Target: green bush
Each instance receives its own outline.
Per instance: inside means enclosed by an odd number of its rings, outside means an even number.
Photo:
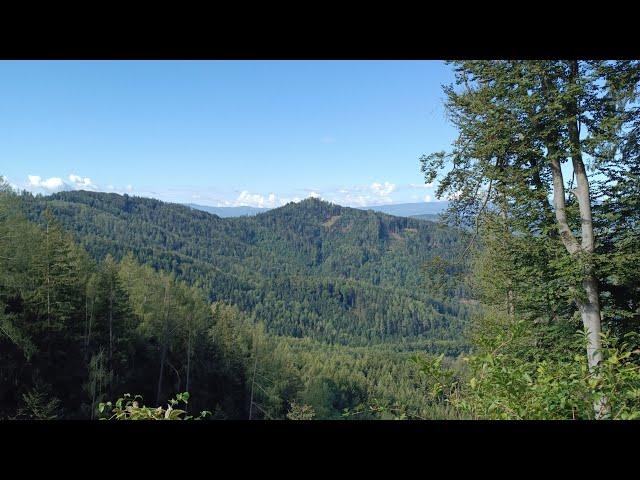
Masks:
[[[433,396],[450,405],[462,416],[474,419],[593,419],[597,416],[612,419],[640,419],[640,373],[638,335],[634,333],[618,338],[602,333],[603,360],[593,371],[589,370],[585,353],[586,332],[580,331],[568,336],[554,327],[536,325],[531,322],[520,320],[493,324],[501,329],[483,327],[476,339],[477,351],[464,359],[469,369],[463,381],[455,381],[453,373],[441,368],[441,357],[421,359],[423,370],[432,380]],[[601,406],[597,415],[594,407]]]
[[[176,398],[170,400],[166,409],[159,407],[154,408],[141,405],[142,398],[139,394],[133,397],[129,394],[126,394],[117,400],[113,406],[112,402],[99,403],[98,410],[102,420],[189,420],[194,419],[199,420],[211,415],[208,411],[201,412],[200,416],[196,417],[186,415],[187,411],[175,407],[181,403],[187,404],[189,397],[188,391],[176,395]]]

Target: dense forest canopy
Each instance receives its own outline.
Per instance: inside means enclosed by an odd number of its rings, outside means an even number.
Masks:
[[[30,219],[42,224],[47,207],[95,260],[101,261],[109,254],[119,261],[130,251],[139,262],[173,274],[178,278],[204,289],[212,301],[223,300],[264,321],[269,332],[297,337],[309,337],[332,343],[363,345],[394,340],[410,343],[457,340],[468,315],[469,305],[461,301],[466,293],[452,284],[445,292],[429,291],[421,266],[434,256],[450,260],[462,234],[434,223],[342,207],[315,199],[294,203],[252,217],[222,218],[178,205],[124,195],[77,191],[41,197],[24,194],[21,200]]]
[[[210,410],[212,418],[294,418],[299,415],[321,418],[344,418],[345,411],[355,411],[349,418],[372,418],[383,413],[357,409],[369,404],[400,405],[422,418],[435,417],[434,409],[425,407],[423,382],[413,356],[420,351],[443,352],[452,360],[467,348],[461,333],[474,304],[464,301],[464,289],[450,282],[431,284],[421,267],[426,260],[441,256],[448,258],[463,235],[433,223],[347,208],[312,199],[252,217],[224,219],[178,205],[143,198],[79,191],[45,197],[14,193],[5,187],[2,197],[3,258],[2,285],[3,324],[2,416],[14,418],[98,418],[98,404],[133,391],[155,405],[166,403],[177,391],[190,391],[189,411]]]

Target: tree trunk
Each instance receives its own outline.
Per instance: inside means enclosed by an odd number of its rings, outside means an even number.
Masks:
[[[554,142],[550,142],[549,154],[553,178],[554,192],[553,200],[560,236],[569,254],[577,259],[584,255],[591,255],[595,248],[595,237],[593,229],[589,182],[582,156],[582,150],[580,140],[578,109],[578,99],[574,98],[566,106],[570,151],[576,183],[575,194],[579,207],[581,223],[581,244],[577,241],[568,224],[566,213],[564,182],[559,158]],[[582,284],[585,295],[575,299],[581,314],[583,325],[588,332],[587,358],[590,371],[594,370],[602,359],[601,346],[601,316],[599,298],[598,281],[587,257],[587,264],[584,274]],[[601,418],[608,413],[607,398],[601,398],[594,406],[596,419]],[[570,65],[569,82],[572,86],[577,82],[579,74],[578,61],[572,61]]]
[[[582,283],[585,294],[585,299],[576,299],[582,318],[583,325],[588,332],[587,358],[590,371],[593,371],[602,359],[601,348],[601,319],[599,301],[598,282],[593,272],[590,268],[585,274]],[[593,233],[590,218],[590,206],[588,204],[589,218],[586,222],[582,212],[585,199],[584,195],[578,196],[581,212],[583,232],[582,241],[582,247],[577,241],[568,226],[565,209],[564,186],[560,164],[557,159],[551,159],[554,187],[554,204],[560,237],[568,252],[572,257],[576,257],[584,251],[585,243],[584,228],[591,229],[591,235],[587,234],[587,239],[593,239]],[[593,406],[596,413],[596,418],[601,418],[608,411],[606,399],[602,398]],[[586,196],[588,200],[588,182],[586,189],[582,187],[586,192]],[[586,180],[578,180],[579,184]],[[593,250],[593,244],[591,244],[591,253]]]
[[[595,251],[595,237],[593,229],[589,182],[582,156],[580,141],[579,122],[577,115],[578,108],[577,99],[568,106],[567,111],[570,117],[568,128],[573,168],[576,180],[576,188],[573,192],[578,200],[581,222],[581,239],[580,252],[589,255]],[[578,302],[581,313],[583,324],[589,331],[589,344],[587,350],[590,369],[595,367],[602,358],[600,349],[601,315],[600,311],[598,281],[590,264],[586,269],[583,281],[583,286],[586,296]],[[575,83],[579,74],[577,61],[571,61],[570,83]]]
[[[590,273],[583,281],[583,286],[587,295],[586,301],[580,302],[579,306],[581,313],[583,324],[589,333],[589,341],[587,349],[588,360],[590,368],[593,369],[602,360],[600,332],[601,334],[601,319],[598,295],[598,282],[594,275]]]

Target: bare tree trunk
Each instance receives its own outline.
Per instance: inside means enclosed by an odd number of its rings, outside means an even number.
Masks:
[[[585,292],[585,297],[577,301],[581,314],[583,323],[589,332],[589,344],[587,349],[589,365],[592,369],[602,360],[601,347],[601,316],[599,300],[599,290],[598,281],[591,266],[587,266],[582,284]],[[579,155],[575,155],[573,159],[574,171],[576,176],[577,186],[574,192],[578,201],[580,211],[582,240],[580,248],[580,252],[588,255],[594,252],[595,245],[592,221],[588,180],[582,160]]]
[[[181,388],[182,386],[180,374],[179,372],[172,363],[167,360],[166,363],[174,372],[178,381],[178,386],[177,391],[180,392],[181,392]]]
[[[576,187],[573,191],[578,202],[581,221],[581,239],[580,252],[589,255],[595,251],[595,240],[592,217],[589,182],[582,156],[579,134],[579,127],[577,115],[577,106],[573,104],[567,109],[571,117],[569,124],[569,138],[572,150],[571,152],[573,168],[576,180]],[[583,323],[589,332],[589,344],[587,349],[589,365],[592,369],[602,360],[600,335],[601,329],[601,315],[600,311],[598,281],[594,274],[593,270],[589,265],[582,284],[585,292],[585,298],[578,301]],[[574,82],[578,74],[578,66],[577,61],[572,61],[572,79]]]
[[[595,247],[595,237],[593,229],[589,182],[582,156],[579,127],[578,108],[577,98],[567,105],[566,112],[569,118],[568,129],[572,163],[577,185],[573,191],[578,202],[581,221],[581,243],[578,243],[569,226],[566,214],[565,191],[563,176],[559,157],[553,141],[550,143],[549,154],[554,185],[553,200],[560,237],[568,252],[573,257],[593,254]],[[592,268],[588,265],[583,278],[582,284],[585,296],[575,299],[581,314],[583,325],[588,332],[587,358],[590,371],[594,370],[602,359],[601,346],[601,315],[599,301],[598,281]],[[608,413],[607,398],[601,398],[594,406],[596,419],[601,418]],[[569,83],[575,84],[579,74],[577,61],[572,61],[570,65]]]
[[[564,193],[564,184],[558,159],[552,159],[551,163],[552,167],[554,186],[554,203],[560,236],[569,254],[575,257],[581,253],[593,253],[593,232],[591,222],[591,214],[589,202],[589,192],[586,177],[578,181],[579,186],[576,190],[582,218],[582,246],[578,243],[569,228],[566,216]],[[601,322],[598,292],[598,282],[592,271],[587,271],[582,283],[586,298],[577,300],[584,327],[589,330],[589,343],[587,351],[589,365],[592,370],[602,359],[600,350],[601,346],[600,334],[601,330]],[[576,178],[581,177],[576,172]]]

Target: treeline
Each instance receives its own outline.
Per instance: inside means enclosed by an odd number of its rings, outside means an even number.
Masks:
[[[374,418],[378,415],[369,405],[402,405],[424,418],[437,415],[425,400],[425,384],[409,351],[420,348],[457,354],[458,340],[416,339],[410,342],[368,347],[333,346],[306,338],[277,337],[267,332],[259,315],[248,315],[236,307],[222,302],[210,302],[204,291],[154,267],[139,264],[131,253],[117,261],[108,253],[102,261],[95,261],[63,228],[49,209],[43,213],[44,225],[33,224],[21,214],[21,198],[3,184],[0,203],[0,418],[36,419],[99,418],[98,405],[129,393],[141,395],[147,405],[163,405],[178,392],[190,392],[189,412],[211,411],[211,419]],[[344,302],[353,301],[346,289]]]
[[[223,301],[238,306],[245,314],[264,320],[268,331],[280,335],[311,338],[330,343],[369,345],[390,341],[434,339],[453,341],[459,339],[473,305],[459,301],[469,294],[462,283],[452,281],[451,273],[465,271],[463,266],[448,267],[437,286],[421,267],[424,263],[437,257],[450,261],[463,236],[459,232],[430,222],[341,207],[314,199],[288,205],[253,217],[222,218],[182,206],[150,199],[75,190],[44,197],[23,193],[19,200],[28,218],[44,226],[44,211],[48,208],[95,260],[101,261],[108,255],[119,261],[130,251],[138,262],[174,274],[176,278],[203,289],[211,301]]]

